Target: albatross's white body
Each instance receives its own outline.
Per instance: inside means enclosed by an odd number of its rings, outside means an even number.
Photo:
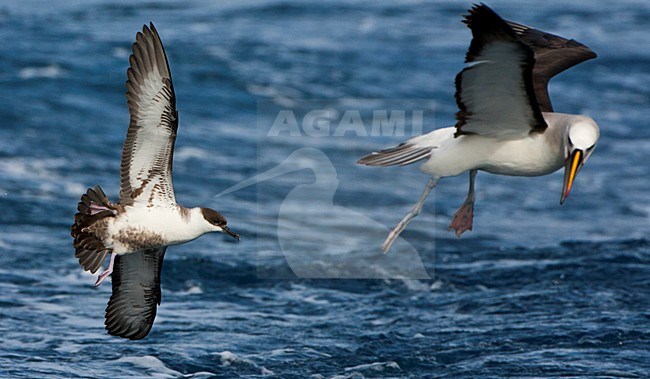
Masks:
[[[566,158],[564,147],[564,142],[570,125],[581,123],[591,126],[597,132],[597,125],[591,118],[580,115],[544,112],[543,116],[549,128],[543,133],[529,133],[524,138],[514,139],[500,139],[478,135],[462,135],[457,138],[453,137],[457,131],[455,127],[442,128],[410,140],[414,145],[432,146],[431,157],[419,167],[421,171],[435,177],[444,177],[455,176],[470,170],[476,169],[495,174],[514,176],[539,176],[552,173],[564,167]]]

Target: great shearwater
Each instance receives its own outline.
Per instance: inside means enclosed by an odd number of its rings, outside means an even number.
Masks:
[[[109,334],[131,339],[142,339],[150,332],[161,298],[160,276],[164,256],[167,246],[181,244],[195,239],[207,232],[223,232],[239,240],[239,236],[228,229],[226,219],[217,211],[207,208],[186,208],[176,203],[172,180],[172,160],[178,125],[175,95],[166,54],[158,33],[152,22],[149,27],[143,26],[143,31],[137,33],[127,73],[126,95],[130,116],[130,123],[123,147],[120,175],[120,194],[118,203],[111,203],[99,185],[91,188],[81,198],[71,231],[74,241],[75,255],[84,269],[93,273],[98,271],[110,253],[110,265],[98,277],[95,286],[100,285],[109,274],[112,278],[112,293],[106,309],[105,325]]]
[[[426,198],[441,178],[458,175],[469,170],[469,190],[466,200],[454,216],[449,228],[455,230],[458,237],[465,231],[472,229],[473,221],[475,176],[479,170],[497,174],[516,176],[538,176],[551,173],[565,166],[564,183],[560,203],[564,202],[572,187],[575,177],[593,152],[599,137],[599,127],[593,119],[587,116],[554,113],[547,90],[548,81],[557,74],[579,63],[596,57],[595,53],[583,44],[512,22],[504,20],[483,3],[473,7],[463,21],[471,29],[473,36],[465,61],[467,66],[456,75],[456,100],[459,110],[456,114],[456,125],[413,138],[396,147],[372,153],[360,159],[357,163],[372,166],[406,165],[426,159],[420,169],[431,176],[419,200],[388,236],[383,246],[384,253],[389,250],[394,240],[419,213]]]

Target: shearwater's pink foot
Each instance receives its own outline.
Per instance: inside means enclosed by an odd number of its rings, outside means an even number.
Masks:
[[[114,262],[116,254],[115,253],[111,253],[110,261],[109,266],[107,269],[100,274],[95,284],[93,285],[96,287],[100,285],[113,271]]]
[[[456,237],[460,238],[463,232],[472,230],[473,223],[473,219],[474,201],[466,200],[462,206],[458,209],[454,216],[450,225],[449,226],[449,230],[454,229]]]
[[[113,212],[114,214],[118,213],[114,210],[109,208],[91,201],[91,205],[89,207],[90,215],[94,215],[102,212],[107,210]]]

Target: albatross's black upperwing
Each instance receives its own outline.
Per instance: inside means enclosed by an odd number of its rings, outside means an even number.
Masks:
[[[157,307],[161,301],[161,293],[160,276],[166,247],[153,249],[116,256],[112,278],[112,295],[107,305],[105,324],[109,334],[135,340],[144,338],[152,328],[157,311]]]
[[[536,99],[532,79],[535,60],[533,50],[523,42],[501,17],[483,3],[473,7],[463,21],[471,29],[473,37],[465,61],[467,65],[456,77],[456,100],[459,110],[456,114],[456,136],[467,134],[476,134],[499,139],[521,138],[532,132],[543,132],[547,127]]]
[[[597,57],[596,53],[584,45],[574,40],[570,40],[548,33],[514,22],[505,20],[506,22],[523,42],[534,51],[535,62],[533,70],[533,83],[538,104],[542,112],[552,112],[553,110],[547,87],[551,78],[561,72],[571,67],[587,60],[592,59]]]

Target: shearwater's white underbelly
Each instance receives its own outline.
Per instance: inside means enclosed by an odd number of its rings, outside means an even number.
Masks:
[[[149,207],[135,207],[126,207],[125,212],[119,215],[107,226],[108,236],[105,242],[108,247],[112,248],[115,253],[122,254],[150,248],[179,244],[195,239],[205,232],[190,223],[190,218],[186,216],[176,208]]]

